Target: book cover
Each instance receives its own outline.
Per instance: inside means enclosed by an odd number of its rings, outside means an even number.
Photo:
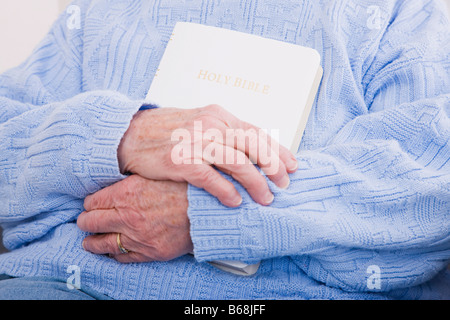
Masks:
[[[320,63],[321,59],[319,53],[314,49],[226,29],[185,22],[178,22],[174,29],[146,98],[161,107],[171,107],[184,109],[202,107],[213,104],[218,104],[240,119],[250,123],[265,131],[281,144],[293,152],[297,152],[323,73]],[[250,266],[238,261],[221,261],[214,264],[222,269],[241,274],[253,274],[257,269],[258,264]]]

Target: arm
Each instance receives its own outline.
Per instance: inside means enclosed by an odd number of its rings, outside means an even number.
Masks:
[[[240,210],[225,209],[198,189],[191,187],[189,194],[191,231],[196,257],[199,261],[236,259],[251,262],[271,257],[291,256],[301,268],[311,276],[327,284],[354,290],[365,289],[366,268],[371,265],[379,265],[386,280],[384,290],[425,281],[444,268],[450,256],[448,245],[449,227],[449,178],[448,147],[450,122],[443,109],[450,104],[450,96],[434,101],[425,100],[420,104],[414,104],[374,116],[368,116],[355,122],[347,132],[338,136],[342,141],[321,150],[302,152],[299,156],[299,171],[291,176],[291,184],[289,192],[274,188],[275,202],[269,207],[260,207],[246,197]],[[415,125],[416,134],[410,141],[418,139],[427,147],[436,146],[433,152],[424,152],[420,161],[414,161],[413,154],[402,149],[398,141],[382,138],[382,132],[372,140],[358,141],[355,137],[362,133],[371,136],[374,132],[360,132],[365,128],[384,127],[386,122],[380,120],[397,119],[400,111],[405,121],[398,123],[406,129],[391,128],[397,134],[404,134]],[[414,118],[408,119],[406,113],[417,110],[419,105],[427,107]],[[431,117],[432,121],[420,124],[419,118]]]
[[[67,30],[65,23],[66,18],[64,13],[54,25],[49,33],[26,62],[0,76],[0,162],[2,167],[0,179],[0,193],[4,202],[0,211],[0,221],[5,228],[4,241],[8,248],[13,249],[39,238],[55,226],[61,223],[73,220],[82,211],[83,197],[123,178],[118,169],[117,150],[121,138],[128,127],[133,114],[139,109],[142,101],[132,101],[120,94],[106,91],[82,93],[81,64],[83,37],[83,29]],[[86,12],[89,1],[79,1],[75,3],[82,7],[81,14]],[[34,231],[23,233],[25,229]]]
[[[199,187],[203,187],[231,205],[239,205],[240,197],[231,182],[227,185],[216,179],[221,177],[212,167],[216,159],[205,160],[199,155],[200,164],[194,170],[175,170],[170,158],[173,145],[171,138],[172,129],[189,127],[197,120],[203,120],[205,129],[219,122],[226,131],[228,123],[239,128],[243,123],[214,106],[191,111],[171,110],[149,110],[138,112],[144,101],[133,101],[121,94],[109,91],[83,92],[82,66],[84,41],[83,26],[79,29],[67,30],[65,23],[67,17],[63,14],[54,25],[51,31],[25,63],[0,77],[0,144],[3,151],[0,160],[4,167],[0,190],[6,202],[0,212],[0,221],[5,228],[4,242],[11,250],[37,239],[59,224],[74,220],[81,211],[83,198],[123,179],[122,173],[135,173],[150,179],[170,179],[180,181],[188,180]],[[271,203],[273,197],[264,178],[249,161],[242,165],[225,165],[222,169],[234,174],[261,203]],[[284,167],[291,161],[296,166],[295,158],[285,149],[280,156],[280,170],[272,174],[271,179],[281,186],[288,186],[288,172],[297,168]],[[91,1],[78,1],[82,15],[88,12]],[[232,154],[246,152],[231,145],[224,148]]]
[[[450,103],[449,50],[448,24],[431,4],[427,4],[425,17],[417,12],[418,8],[396,8],[397,12],[381,41],[379,50],[362,79],[369,113],[356,118],[345,126],[334,139],[321,149],[302,151],[298,154],[299,171],[291,176],[291,187],[286,191],[273,187],[276,201],[269,207],[261,207],[246,197],[239,209],[225,208],[200,190],[191,186],[189,190],[189,215],[195,255],[199,261],[233,259],[251,262],[271,257],[290,256],[301,269],[313,278],[326,284],[356,291],[368,290],[366,283],[368,266],[375,265],[380,267],[383,279],[381,290],[386,291],[425,282],[446,266],[450,257],[449,239],[450,155],[450,123],[448,117]],[[409,32],[403,21],[411,21],[411,16],[422,18],[420,31]],[[399,2],[406,6],[409,2]]]

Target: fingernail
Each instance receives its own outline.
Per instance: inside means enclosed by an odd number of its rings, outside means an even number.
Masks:
[[[272,203],[274,199],[274,195],[270,192],[269,192],[265,195],[264,200],[266,205],[268,205]]]
[[[237,207],[241,205],[243,201],[242,197],[240,195],[236,195],[238,196],[229,197],[225,199],[224,198],[221,202],[225,205],[229,207]]]
[[[298,163],[296,159],[294,158],[293,158],[287,163],[287,167],[289,171],[294,171],[298,169]]]
[[[288,176],[284,176],[284,177],[281,183],[280,184],[280,188],[285,189],[287,189],[288,188],[290,184],[290,180]]]
[[[243,201],[244,200],[240,197],[236,197],[233,201],[232,204],[233,202],[233,206],[237,207],[241,205]]]
[[[82,241],[82,246],[85,251],[88,251],[85,246],[85,240]]]

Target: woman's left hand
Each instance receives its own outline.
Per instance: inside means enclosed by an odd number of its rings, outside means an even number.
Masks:
[[[85,238],[83,242],[84,249],[95,254],[108,254],[120,262],[124,263],[158,261],[168,261],[193,251],[193,246],[189,231],[190,225],[187,213],[188,206],[187,193],[187,184],[183,182],[159,181],[148,180],[137,175],[133,175],[86,198],[84,205],[86,211],[79,216],[77,224],[82,230],[95,234]],[[118,233],[121,245],[130,252],[124,254],[120,251],[118,243]]]

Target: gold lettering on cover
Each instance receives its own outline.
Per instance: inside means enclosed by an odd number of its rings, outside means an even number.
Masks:
[[[257,93],[267,95],[270,91],[270,86],[266,84],[263,84],[259,82],[239,77],[232,77],[234,76],[219,73],[211,72],[208,70],[201,69],[197,75],[197,79],[215,83],[223,85],[230,86],[243,89]]]
[[[212,82],[216,80],[217,76],[215,73],[209,73],[207,79],[208,77],[208,80]]]
[[[242,79],[238,77],[235,79],[234,87],[240,87],[241,85]]]
[[[200,70],[199,74],[197,78],[200,79],[206,80],[206,79],[208,72],[209,71]]]

